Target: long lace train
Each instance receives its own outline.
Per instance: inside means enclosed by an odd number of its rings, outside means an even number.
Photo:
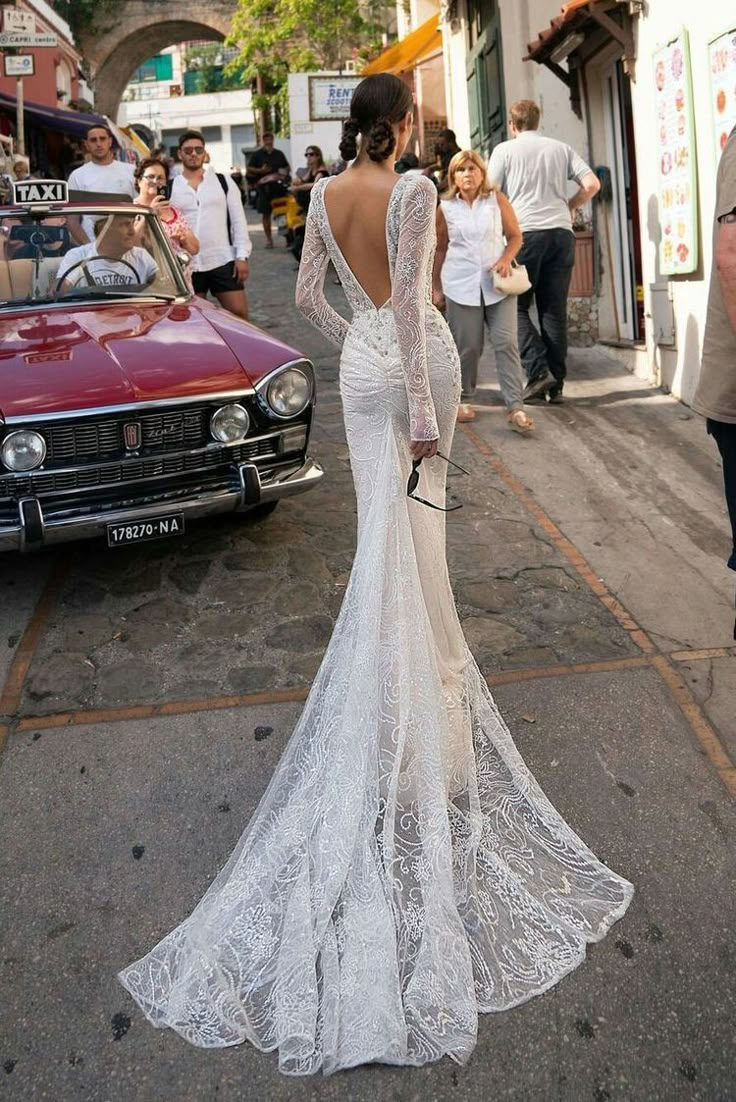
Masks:
[[[457,356],[445,323],[431,307],[423,307],[423,377],[413,415],[393,309],[368,302],[332,239],[319,184],[313,194],[300,276],[301,302],[343,346],[340,383],[358,506],[358,543],[353,570],[335,630],[296,729],[255,814],[228,862],[189,918],[119,977],[154,1025],[171,1027],[195,1045],[218,1048],[248,1040],[263,1050],[278,1049],[280,1070],[289,1074],[327,1073],[371,1061],[418,1066],[446,1055],[464,1063],[475,1045],[478,1012],[508,1010],[549,988],[584,959],[586,943],[598,940],[625,911],[633,892],[631,885],[602,864],[556,812],[521,759],[463,638],[449,585],[444,549],[444,516],[407,499],[409,424],[437,424],[443,453],[451,447],[459,385]],[[334,323],[320,292],[328,250],[355,311],[352,325]],[[440,503],[444,497],[445,464],[433,459],[422,464],[422,495]],[[395,258],[404,189],[415,186],[421,202],[434,203],[423,182],[397,186],[387,225]],[[425,241],[420,251],[423,270],[432,262]]]

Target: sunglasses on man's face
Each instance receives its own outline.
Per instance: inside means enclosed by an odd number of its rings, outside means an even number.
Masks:
[[[195,147],[183,147],[181,151],[184,154],[192,154],[199,155],[203,154],[205,150],[203,146],[197,146]]]
[[[412,461],[412,469],[407,484],[407,495],[409,498],[438,511],[448,512],[457,510],[463,507],[459,504],[447,507],[436,505],[417,495],[415,491],[418,485],[420,473],[419,469],[422,462],[421,458]],[[469,472],[449,459],[441,453],[437,452],[436,456],[442,459],[450,465],[464,474],[469,476]]]

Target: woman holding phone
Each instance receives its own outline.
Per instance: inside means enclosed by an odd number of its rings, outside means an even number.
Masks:
[[[182,250],[193,256],[199,252],[199,241],[181,212],[170,203],[167,166],[159,158],[151,157],[142,160],[136,168],[134,175],[137,193],[134,203],[154,210],[160,219],[163,228],[175,250]],[[188,266],[183,273],[189,290],[193,292],[190,270]]]

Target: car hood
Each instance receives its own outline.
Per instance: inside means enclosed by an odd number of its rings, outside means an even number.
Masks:
[[[6,418],[87,409],[134,402],[193,397],[250,389],[263,375],[299,355],[293,349],[206,302],[195,300],[186,304],[114,304],[65,310],[59,307],[0,318],[0,414]]]

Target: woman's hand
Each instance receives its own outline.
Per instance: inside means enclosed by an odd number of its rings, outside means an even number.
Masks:
[[[433,288],[432,295],[432,302],[435,307],[441,310],[445,308],[445,297],[441,288]]]
[[[410,446],[410,452],[413,459],[420,459],[431,458],[437,454],[438,448],[438,439],[430,441],[411,441]]]
[[[151,203],[151,208],[160,216],[165,215],[171,211],[171,205],[168,197],[160,195],[156,195]]]
[[[512,265],[510,260],[501,257],[491,268],[491,272],[496,272],[503,278],[509,277],[511,274]]]

